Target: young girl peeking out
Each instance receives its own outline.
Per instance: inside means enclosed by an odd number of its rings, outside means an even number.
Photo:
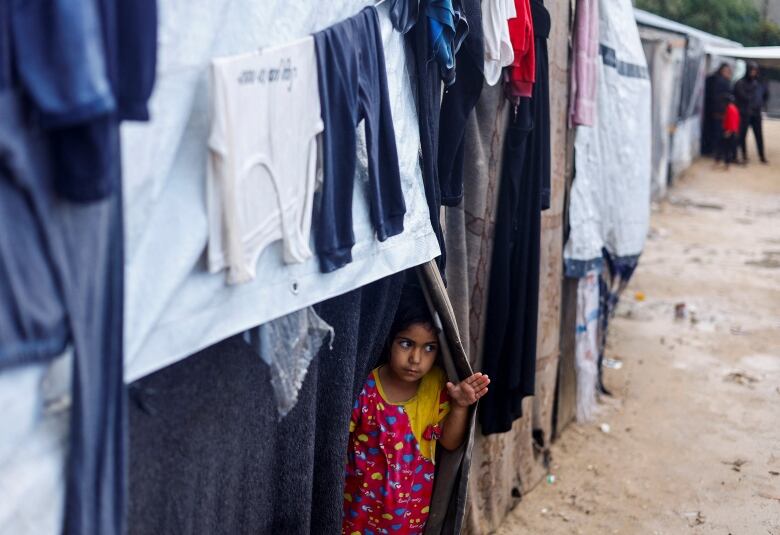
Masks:
[[[433,487],[437,443],[448,450],[457,449],[465,438],[469,407],[486,394],[490,381],[487,375],[476,373],[457,384],[448,382],[442,369],[437,366],[438,340],[432,319],[420,290],[405,289],[385,346],[382,364],[371,372],[354,406],[351,418],[344,498],[344,516],[342,530],[343,535],[415,534],[423,532],[428,516]]]

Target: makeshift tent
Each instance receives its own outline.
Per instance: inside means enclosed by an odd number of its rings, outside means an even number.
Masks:
[[[419,140],[412,71],[400,36],[391,26],[387,12],[407,3],[400,0],[379,6],[382,33],[403,190],[407,208],[404,233],[379,244],[374,238],[362,189],[366,178],[366,144],[360,143],[354,212],[356,240],[353,263],[332,275],[319,274],[313,261],[282,269],[281,244],[272,245],[260,260],[256,282],[227,288],[221,276],[207,275],[203,255],[207,231],[204,186],[209,118],[207,69],[212,58],[288,41],[339,21],[373,2],[350,0],[301,7],[282,2],[160,1],[159,65],[149,124],[123,126],[122,137],[126,228],[125,379],[130,385],[130,533],[194,531],[328,532],[339,522],[346,421],[353,396],[371,366],[395,309],[404,269],[427,263],[427,285],[453,354],[452,378],[469,372],[440,283],[428,263],[440,252],[431,226],[418,157]],[[466,523],[475,534],[495,529],[520,496],[543,479],[552,432],[558,356],[565,158],[570,140],[566,130],[569,3],[548,4],[552,22],[550,38],[550,127],[552,166],[551,209],[541,216],[539,310],[536,365],[535,397],[523,400],[523,416],[506,435],[475,439],[481,461],[471,469],[478,482],[470,487],[471,511]],[[466,288],[452,310],[466,326],[467,344],[481,347],[485,302],[478,296],[486,280],[503,141],[511,108],[498,87],[484,100],[468,152],[481,152],[488,158],[467,162],[467,208],[459,228],[450,226],[448,240],[470,244],[449,260],[462,268],[478,258],[477,273],[450,271],[451,292]],[[335,341],[312,358],[294,408],[281,423],[275,408],[271,371],[241,334],[247,329],[313,303],[320,316],[335,328]],[[51,427],[20,418],[42,436],[26,462],[41,468],[33,483],[47,482],[51,517],[40,515],[37,533],[59,524],[60,479],[67,411],[62,410]],[[429,529],[446,533],[458,531],[465,502],[470,441],[442,461]],[[42,392],[37,383],[46,371],[43,366],[26,375],[3,376],[32,406],[53,399],[52,411],[68,406],[60,375],[51,392]],[[487,209],[481,222],[473,218],[475,204]],[[26,500],[31,519],[42,501]],[[3,436],[15,444],[33,434]],[[4,470],[3,482],[12,482],[14,474]],[[482,357],[471,355],[472,365]]]
[[[602,3],[600,14],[600,52],[597,118],[593,127],[577,127],[575,147],[575,176],[569,213],[571,231],[564,253],[567,276],[580,277],[602,263],[602,249],[619,258],[637,258],[642,251],[649,222],[649,211],[651,159],[651,91],[647,64],[629,1],[622,0],[617,4]]]
[[[304,5],[278,1],[172,1],[160,2],[159,74],[150,104],[152,121],[123,129],[123,144],[126,202],[127,279],[125,380],[131,382],[234,334],[434,258],[440,252],[431,228],[417,155],[419,144],[416,113],[401,34],[394,30],[385,8],[380,14],[389,92],[407,214],[403,233],[382,243],[375,240],[366,195],[355,195],[353,262],[333,273],[321,274],[314,258],[300,265],[284,266],[280,241],[272,244],[256,265],[261,277],[238,287],[225,286],[223,278],[211,275],[203,268],[202,255],[207,239],[207,216],[205,202],[207,141],[209,133],[208,65],[212,58],[287,42],[345,19],[373,1],[351,0]],[[357,183],[362,184],[367,178],[365,143],[361,142]]]
[[[711,55],[731,58],[756,61],[759,65],[776,68],[780,67],[780,46],[747,47],[729,46],[719,46],[713,44],[706,46],[706,52]]]
[[[705,77],[716,68],[721,59],[710,51],[721,47],[740,48],[741,44],[656,15],[639,9],[634,9],[636,20],[644,35],[656,39],[661,36],[670,42],[680,38],[685,40],[681,78],[673,82],[675,92],[679,90],[679,107],[671,129],[670,158],[669,176],[666,180],[669,184],[685,170],[701,152],[703,125]],[[663,83],[669,75],[660,70],[660,66],[656,66],[651,74],[655,85]],[[661,170],[656,168],[654,172],[654,193],[663,194],[659,184]],[[662,162],[663,155],[660,146],[654,145],[654,163]],[[663,125],[655,124],[654,138],[659,139],[665,134],[659,130]]]
[[[580,279],[577,295],[575,362],[577,373],[577,415],[580,420],[591,419],[596,402],[597,384],[604,390],[600,377],[600,366],[603,354],[609,317],[618,296],[611,288],[612,266],[636,266],[644,245],[649,222],[652,138],[651,91],[648,67],[630,0],[615,2],[604,0],[600,3],[598,80],[596,118],[592,126],[578,125],[575,135],[575,171],[569,207],[569,233],[564,252],[566,276]],[[593,322],[594,316],[599,318],[597,329]]]

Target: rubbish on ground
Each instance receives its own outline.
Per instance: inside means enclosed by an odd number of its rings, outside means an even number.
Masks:
[[[685,512],[681,514],[688,520],[689,527],[693,527],[699,525],[701,525],[705,523],[706,518],[701,511],[695,511],[691,512]]]
[[[638,292],[635,292],[635,300],[639,302],[640,302],[644,301],[646,297],[644,292],[640,291],[636,291]]]
[[[623,362],[618,359],[609,358],[605,358],[602,363],[605,368],[612,369],[621,369],[623,366]]]
[[[549,509],[545,507],[541,509],[541,514],[543,514],[543,515],[548,513],[549,511]]]
[[[771,471],[770,469],[769,474],[775,476],[780,476],[780,472],[772,470]]]
[[[780,496],[774,496],[766,493],[760,492],[759,491],[758,495],[763,498],[780,501]]]
[[[780,251],[762,251],[763,257],[759,260],[754,260],[746,261],[745,264],[752,266],[774,269],[780,268]]]
[[[675,304],[675,318],[678,319],[685,319],[687,315],[686,305],[683,301],[679,303]]]
[[[722,461],[722,464],[729,466],[731,466],[733,471],[737,472],[741,472],[741,467],[747,463],[748,461],[747,460],[738,458],[739,459],[737,459],[733,461]]]
[[[561,512],[557,512],[556,515],[557,516],[561,518],[564,522],[570,522],[570,520],[565,514]]]
[[[600,425],[600,429],[602,432],[607,434],[611,432],[611,426],[607,423],[603,423]]]
[[[556,479],[555,475],[549,473],[546,479],[547,483],[552,485],[553,484],[555,483]]]
[[[720,211],[724,209],[724,206],[720,204],[709,203],[701,202],[697,202],[690,199],[679,197],[673,196],[668,199],[669,204],[676,206],[687,207],[691,207],[703,209],[715,210]]]
[[[728,373],[724,378],[725,381],[736,383],[742,385],[748,385],[759,382],[759,379],[742,371],[739,370]]]

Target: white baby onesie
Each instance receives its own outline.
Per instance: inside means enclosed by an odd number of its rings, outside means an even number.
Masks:
[[[508,20],[517,17],[514,0],[483,0],[481,4],[484,40],[484,73],[487,83],[492,86],[498,82],[501,76],[502,68],[511,64],[514,59],[514,53],[511,42],[508,25]]]
[[[309,36],[291,44],[213,60],[211,70],[213,105],[207,190],[209,224],[208,267],[213,274],[227,267],[227,283],[236,284],[254,279],[257,259],[265,248],[276,240],[283,240],[284,259],[285,263],[301,263],[313,255],[309,246],[314,192],[318,182],[318,156],[317,135],[325,129],[321,118],[316,57],[313,37]]]

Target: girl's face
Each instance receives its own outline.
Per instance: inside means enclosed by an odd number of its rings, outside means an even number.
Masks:
[[[390,350],[390,360],[389,365],[391,369],[398,378],[407,382],[418,382],[430,370],[434,363],[438,352],[438,342],[436,332],[425,323],[416,323],[403,330],[398,332],[392,342]]]

